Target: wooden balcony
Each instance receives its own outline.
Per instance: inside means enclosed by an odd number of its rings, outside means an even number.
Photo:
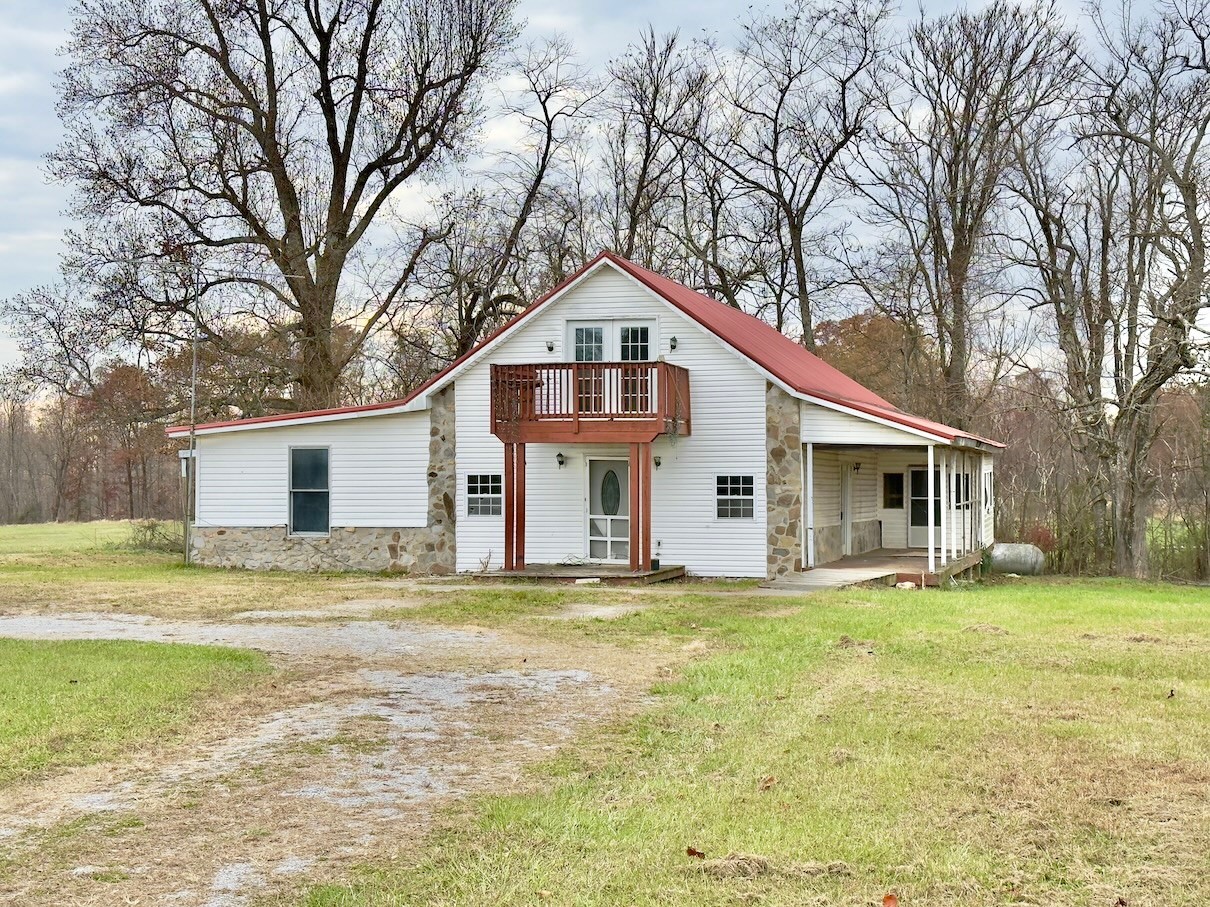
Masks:
[[[505,365],[491,366],[491,416],[493,433],[506,443],[567,443],[571,442],[646,443],[663,434],[691,434],[689,373],[683,368],[664,362],[594,362]]]

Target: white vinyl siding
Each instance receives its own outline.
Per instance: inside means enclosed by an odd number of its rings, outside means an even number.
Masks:
[[[198,437],[197,520],[199,526],[224,527],[285,527],[289,519],[289,450],[293,447],[328,447],[329,453],[330,522],[333,529],[346,526],[404,528],[426,525],[429,416],[427,412],[415,413]]]
[[[459,513],[466,513],[465,475],[502,471],[503,444],[490,433],[490,364],[561,362],[573,359],[567,322],[650,325],[650,355],[688,368],[691,386],[692,436],[659,438],[652,447],[662,466],[652,472],[652,549],[664,563],[681,565],[699,575],[764,577],[766,573],[765,432],[765,379],[699,326],[611,267],[603,267],[521,324],[494,349],[455,380]],[[532,444],[526,446],[526,562],[554,563],[586,557],[585,495],[587,487],[586,457],[628,457],[626,445]],[[503,518],[482,517],[457,523],[457,559],[460,572],[501,567],[503,555]],[[722,473],[754,475],[754,520],[717,519],[715,478]],[[567,458],[563,469],[556,464],[559,451]],[[677,350],[670,351],[671,337],[677,337]]]
[[[801,401],[802,440],[820,444],[921,445],[928,443],[927,439],[913,433],[877,423],[849,414],[839,412],[817,404]]]

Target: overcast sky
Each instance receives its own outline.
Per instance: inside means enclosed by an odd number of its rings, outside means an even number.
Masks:
[[[0,0],[0,214],[0,301],[33,286],[55,282],[61,235],[71,222],[64,214],[68,199],[65,189],[46,180],[43,158],[58,143],[59,129],[54,109],[56,73],[62,62],[57,52],[70,28],[70,0]],[[597,68],[621,53],[649,22],[660,32],[679,28],[688,37],[708,30],[726,40],[732,35],[742,0],[664,0],[652,4],[636,0],[521,0],[521,13],[533,38],[557,32],[570,36],[586,64]],[[15,351],[14,341],[0,330],[0,365],[13,360]],[[952,7],[952,0],[932,0],[926,4],[931,13]]]

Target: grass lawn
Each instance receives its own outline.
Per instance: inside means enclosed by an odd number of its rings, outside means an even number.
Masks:
[[[657,702],[642,718],[574,746],[536,771],[530,795],[485,798],[451,815],[435,838],[386,865],[365,867],[345,883],[314,886],[288,903],[317,907],[385,905],[876,904],[893,891],[904,905],[1204,905],[1210,897],[1210,600],[1206,590],[1110,581],[1010,583],[948,592],[853,590],[792,601],[693,594],[655,598],[643,613],[613,621],[551,622],[551,593],[521,592],[450,601],[412,613],[443,622],[548,626],[633,645],[675,642],[701,652],[682,675],[655,690]]]
[[[103,548],[82,553],[70,541],[0,527],[0,609],[128,611],[182,617],[221,617],[244,609],[308,607],[360,597],[385,601],[374,617],[507,629],[521,638],[596,640],[637,651],[675,653],[677,662],[639,717],[574,741],[532,771],[526,794],[484,797],[451,808],[433,833],[400,843],[397,857],[323,879],[273,903],[293,907],[454,907],[458,905],[877,905],[893,891],[904,905],[943,907],[1026,904],[1084,907],[1205,907],[1210,894],[1210,592],[1199,588],[1105,580],[1003,582],[945,592],[860,589],[796,598],[769,598],[726,584],[667,585],[646,590],[495,588],[402,591],[344,577],[183,569],[176,557]],[[0,783],[52,765],[102,758],[179,729],[206,697],[249,682],[264,665],[256,656],[210,649],[125,643],[33,644],[0,642]],[[617,619],[566,618],[569,606],[632,603],[644,610]]]
[[[79,523],[44,523],[0,526],[0,556],[23,555],[50,555],[91,551],[124,543],[132,533],[130,521],[94,521]]]
[[[0,638],[0,785],[34,776],[56,767],[85,764],[112,758],[138,745],[161,741],[181,732],[202,702],[244,688],[268,670],[266,660],[259,653],[216,647],[110,641],[24,641]]]

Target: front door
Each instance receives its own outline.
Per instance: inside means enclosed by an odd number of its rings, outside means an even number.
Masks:
[[[853,493],[852,489],[853,471],[853,463],[840,461],[841,495],[841,526],[842,554],[848,556],[852,554],[852,507]]]
[[[626,459],[588,459],[587,534],[587,556],[592,561],[630,563],[629,479],[629,464]]]
[[[929,546],[928,535],[928,485],[926,468],[912,468],[910,472],[909,522],[908,545],[913,548],[924,548]],[[933,504],[934,545],[940,545],[940,490],[941,474],[939,469],[934,469],[934,491],[935,497]]]

